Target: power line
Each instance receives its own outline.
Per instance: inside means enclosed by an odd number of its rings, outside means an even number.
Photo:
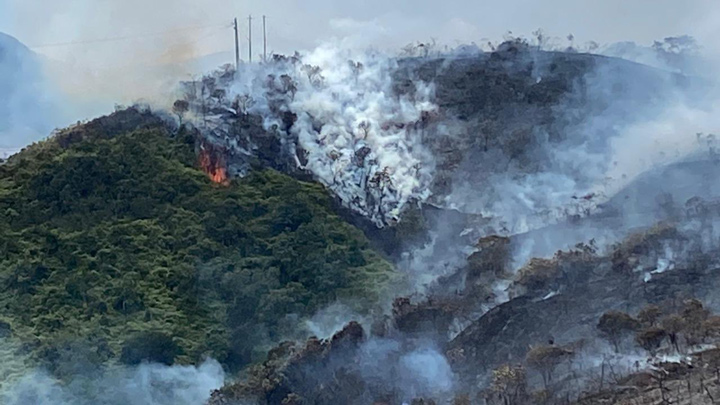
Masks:
[[[267,61],[267,40],[266,21],[266,17],[267,16],[263,15],[263,62],[266,63]]]
[[[222,27],[228,27],[228,24],[214,24],[216,25],[198,26],[186,27],[154,33],[126,36],[97,39],[77,41],[71,41],[59,43],[44,44],[32,46],[28,47],[32,49],[66,46],[91,44],[129,40],[146,38],[151,37],[162,36],[174,33],[199,30]]]
[[[251,15],[249,16],[248,17],[248,44],[249,52],[248,50],[249,58],[249,62],[252,63],[252,15]]]
[[[234,18],[233,28],[234,28],[235,51],[235,63],[236,71],[240,70],[239,69],[239,63],[240,59],[239,50],[238,26],[237,18]]]

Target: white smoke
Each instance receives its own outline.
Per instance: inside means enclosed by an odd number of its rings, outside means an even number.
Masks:
[[[430,100],[431,88],[420,83],[413,98],[393,95],[391,73],[395,67],[393,60],[384,55],[365,53],[358,57],[323,46],[306,58],[311,65],[320,67],[324,79],[319,91],[307,81],[300,85],[295,101],[290,104],[291,110],[299,112],[298,123],[293,128],[302,147],[309,153],[306,167],[353,208],[374,218],[397,219],[403,207],[412,196],[424,201],[429,195],[429,183],[431,179],[432,157],[424,154],[419,131],[411,126],[421,120],[421,114],[435,109]],[[369,154],[359,162],[358,153],[364,148],[370,148]],[[313,128],[313,119],[324,124],[319,132]],[[349,64],[347,60],[353,60],[362,65],[358,71]],[[377,208],[366,198],[369,192],[377,202]],[[374,181],[376,187],[367,188]]]
[[[305,321],[305,326],[310,334],[320,339],[325,339],[330,338],[336,333],[340,331],[347,325],[350,320],[355,320],[359,322],[365,318],[344,304],[336,302],[318,311],[309,319]]]
[[[667,37],[661,40],[655,40],[651,46],[646,46],[630,41],[619,42],[601,47],[598,52],[604,55],[621,58],[661,69],[685,74],[702,76],[710,78],[714,77],[714,70],[711,63],[706,60],[707,56],[700,53],[701,46],[693,37],[686,35]]]
[[[91,377],[77,377],[68,383],[60,383],[47,373],[39,372],[28,374],[0,392],[0,402],[7,405],[203,405],[210,397],[211,392],[222,387],[224,380],[223,368],[215,360],[208,360],[198,366],[168,366],[153,364],[145,364],[132,368],[121,368],[106,372],[103,376]]]
[[[487,175],[480,193],[476,182],[460,183],[446,199],[448,206],[493,219],[494,232],[512,235],[528,232],[571,219],[592,215],[610,200],[626,219],[623,229],[649,225],[660,218],[655,199],[661,190],[686,199],[676,201],[681,204],[692,195],[678,191],[688,186],[680,182],[660,185],[635,201],[620,201],[615,197],[642,175],[695,156],[704,159],[712,159],[716,149],[714,133],[719,129],[717,95],[713,84],[697,78],[674,75],[618,60],[598,60],[597,65],[585,78],[584,87],[566,96],[567,100],[556,107],[555,119],[569,121],[576,118],[579,111],[571,103],[582,96],[582,107],[585,112],[579,124],[570,125],[563,129],[564,141],[542,149],[529,157],[543,163],[539,170],[527,172],[513,164],[507,164],[507,169]],[[552,255],[557,251],[594,238],[596,242],[611,242],[624,234],[604,228],[603,224],[584,223],[562,228],[550,228],[525,240],[525,255]],[[547,134],[538,131],[532,136],[546,142]]]
[[[397,220],[403,208],[412,200],[425,201],[430,195],[429,187],[434,167],[433,158],[425,150],[422,143],[422,116],[437,109],[432,102],[433,86],[416,81],[414,93],[401,95],[393,91],[392,73],[398,68],[395,59],[381,53],[369,51],[364,52],[344,51],[328,45],[320,47],[303,57],[276,60],[262,65],[244,65],[233,80],[215,80],[223,96],[201,100],[211,106],[195,104],[195,125],[238,154],[251,155],[256,147],[232,132],[228,116],[235,117],[248,113],[263,116],[265,129],[280,136],[288,156],[298,168],[309,171],[320,182],[328,187],[350,208],[365,215],[380,227]],[[297,119],[288,134],[281,133],[283,115],[293,113]],[[208,110],[221,112],[214,115],[196,112]]]
[[[447,360],[442,354],[435,350],[430,348],[416,350],[404,355],[400,358],[401,372],[401,381],[406,390],[410,392],[412,396],[435,395],[449,392],[453,386],[454,376]]]
[[[435,104],[435,85],[410,77],[410,91],[396,91],[394,80],[399,69],[397,57],[376,51],[350,51],[326,44],[303,56],[278,58],[264,64],[242,65],[235,76],[231,69],[215,74],[211,88],[189,98],[194,99],[195,124],[217,143],[242,156],[253,157],[261,147],[233,128],[233,122],[248,113],[262,117],[265,129],[281,139],[286,157],[295,167],[309,171],[319,181],[332,190],[344,204],[382,226],[396,222],[409,201],[425,202],[432,196],[431,184],[438,171],[436,158],[429,150],[444,138],[453,139],[466,132],[454,147],[463,148],[463,143],[480,136],[467,123],[457,121]],[[531,128],[526,140],[535,148],[518,161],[499,150],[487,149],[453,176],[452,192],[433,196],[432,203],[492,220],[481,233],[519,234],[573,217],[587,216],[645,170],[677,160],[698,149],[694,133],[715,131],[715,107],[698,103],[693,97],[709,100],[708,90],[698,91],[696,82],[688,89],[678,84],[678,77],[620,61],[595,58],[595,65],[583,78],[584,83],[553,106],[553,119],[560,125],[563,139],[560,143],[542,128]],[[533,77],[539,84],[548,77],[553,55],[529,50],[525,58],[514,62],[532,66]],[[445,54],[443,66],[461,55]],[[245,174],[249,164],[236,167],[235,173]],[[488,55],[474,54],[479,64]],[[435,124],[428,124],[429,117],[440,118]],[[501,144],[515,140],[498,139]],[[199,83],[193,83],[194,94]]]
[[[450,393],[457,379],[446,358],[433,345],[420,343],[408,347],[397,340],[379,339],[371,339],[363,344],[358,365],[364,379],[370,383],[385,386],[392,384],[403,394],[404,399],[409,401],[415,398],[424,397],[431,397],[435,398]]]

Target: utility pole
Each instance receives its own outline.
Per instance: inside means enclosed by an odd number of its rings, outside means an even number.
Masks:
[[[267,62],[267,42],[266,23],[266,17],[267,16],[263,15],[263,62]]]
[[[236,17],[234,20],[234,26],[235,48],[235,56],[236,68],[236,72],[239,71],[239,64],[240,60],[239,49],[238,25],[237,19]]]
[[[249,51],[249,63],[252,63],[252,18],[251,14],[248,18],[248,23],[249,21],[248,28],[249,34],[248,39],[248,43],[249,43],[248,47]]]

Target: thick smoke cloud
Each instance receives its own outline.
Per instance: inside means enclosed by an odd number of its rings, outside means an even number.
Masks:
[[[335,193],[345,205],[367,217],[381,227],[397,221],[406,205],[412,201],[425,201],[429,196],[434,160],[422,144],[423,121],[438,108],[431,102],[433,86],[417,81],[411,94],[397,94],[393,89],[393,74],[397,69],[397,60],[380,52],[350,52],[335,46],[325,45],[306,55],[278,59],[267,64],[243,66],[237,73],[221,71],[201,82],[192,82],[185,85],[185,97],[190,104],[193,124],[202,131],[214,142],[238,155],[256,155],[264,152],[250,139],[244,139],[244,131],[237,131],[235,122],[246,120],[249,114],[262,117],[264,129],[278,137],[291,166],[306,170]],[[231,164],[230,171],[243,174],[248,166]],[[286,130],[289,118],[293,124]]]

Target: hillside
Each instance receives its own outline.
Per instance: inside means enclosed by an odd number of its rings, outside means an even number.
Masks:
[[[208,357],[220,361],[229,379],[209,400],[214,405],[255,403],[272,405],[327,404],[546,404],[601,400],[623,391],[623,379],[720,343],[717,324],[718,211],[714,135],[699,134],[687,157],[642,156],[649,164],[635,168],[623,152],[657,144],[656,128],[672,127],[671,140],[685,140],[688,135],[668,123],[679,104],[682,116],[697,116],[712,92],[699,80],[612,58],[572,52],[544,52],[516,39],[491,52],[470,56],[395,59],[369,52],[352,59],[334,49],[223,69],[181,86],[184,93],[165,111],[134,107],[59,132],[0,163],[0,284],[0,359],[11,357],[0,376],[39,366],[84,396],[86,383],[99,390],[111,371],[143,372],[146,362],[197,367]],[[173,398],[175,387],[158,382],[167,398]],[[213,379],[198,396],[205,402]]]
[[[373,298],[392,276],[390,265],[370,248],[364,234],[341,220],[333,211],[331,196],[318,184],[300,182],[272,170],[257,171],[245,178],[217,185],[199,167],[196,151],[199,147],[197,135],[183,129],[173,133],[152,113],[131,108],[61,132],[44,142],[30,146],[0,166],[0,266],[0,315],[3,337],[23,343],[21,350],[34,360],[26,366],[43,365],[61,378],[80,361],[96,368],[107,362],[134,364],[147,360],[164,363],[195,363],[208,354],[234,370],[255,359],[258,349],[284,336],[303,333],[299,325],[304,316],[313,314],[319,307],[342,298],[361,296],[366,310],[373,305]]]
[[[586,54],[532,51],[522,43],[511,43],[491,53],[465,58],[410,58],[389,67],[371,58],[332,70],[313,69],[299,57],[276,61],[282,80],[269,74],[266,87],[233,87],[231,71],[205,78],[213,95],[194,104],[199,112],[215,113],[205,135],[226,151],[231,169],[259,163],[293,172],[302,171],[328,186],[349,209],[369,219],[378,229],[365,231],[379,240],[390,234],[399,267],[415,282],[413,294],[399,294],[385,316],[351,320],[331,338],[286,342],[269,351],[266,361],[251,368],[243,379],[215,392],[210,403],[311,404],[568,404],[623,389],[624,377],[666,361],[672,363],[702,346],[718,344],[712,312],[717,310],[717,191],[711,180],[718,171],[713,146],[688,148],[696,152],[689,157],[659,159],[638,172],[617,151],[651,145],[658,137],[655,130],[678,105],[693,112],[711,96],[700,80],[617,59]],[[393,74],[388,112],[377,121],[359,121],[373,115],[339,103],[335,116],[299,108],[318,99],[348,100],[338,80],[383,77],[386,68]],[[408,170],[405,159],[383,169],[378,162],[398,144],[415,152],[420,164]],[[388,90],[386,81],[376,87],[357,86],[361,108],[373,102],[366,94]],[[251,95],[260,107],[232,110],[222,106]],[[403,184],[412,185],[412,198],[403,201]],[[669,139],[685,139],[681,129],[672,128]],[[658,308],[651,323],[645,319],[647,308]],[[274,160],[253,151],[276,151]],[[394,113],[398,103],[411,113]],[[383,187],[367,179],[386,179]],[[388,138],[393,141],[389,150],[381,147]],[[423,170],[433,173],[427,183]],[[240,72],[254,78],[258,72]]]
[[[401,222],[405,211],[424,203],[478,217],[482,230],[472,234],[477,237],[493,233],[523,233],[582,212],[586,209],[574,196],[596,195],[586,206],[593,207],[602,201],[609,183],[615,192],[640,172],[626,158],[620,161],[624,145],[646,142],[656,134],[630,132],[634,127],[660,120],[680,105],[694,110],[707,101],[713,85],[700,79],[671,73],[620,59],[582,53],[537,51],[522,40],[504,42],[496,51],[469,56],[446,56],[395,59],[371,53],[342,53],[333,49],[286,57],[278,55],[263,66],[241,66],[237,73],[229,65],[196,81],[184,83],[182,119],[198,128],[225,156],[229,174],[241,176],[254,166],[270,167],[296,175],[300,172],[327,186],[347,208],[383,228]],[[645,160],[662,160],[663,156],[646,156]]]
[[[248,379],[215,392],[211,405],[230,403],[225,401],[252,399],[264,404],[298,403],[394,404],[413,399],[413,403],[494,404],[538,404],[661,403],[659,393],[671,388],[666,397],[688,399],[690,390],[697,400],[706,401],[718,392],[716,356],[712,350],[719,344],[718,319],[711,311],[717,308],[717,247],[687,225],[697,220],[698,211],[717,219],[718,209],[705,205],[675,225],[663,225],[633,235],[603,255],[587,244],[568,252],[560,252],[552,259],[534,259],[518,273],[508,290],[513,298],[472,319],[482,304],[494,300],[487,281],[493,278],[492,272],[501,272],[508,258],[502,251],[503,240],[486,241],[462,271],[465,283],[447,295],[441,289],[414,303],[408,297],[395,300],[391,317],[364,327],[352,322],[330,339],[284,344],[269,352],[267,361],[252,369]],[[459,321],[462,326],[459,333],[452,333]],[[701,379],[711,391],[705,392]],[[707,354],[691,355],[711,349]],[[374,364],[380,358],[383,367]]]

